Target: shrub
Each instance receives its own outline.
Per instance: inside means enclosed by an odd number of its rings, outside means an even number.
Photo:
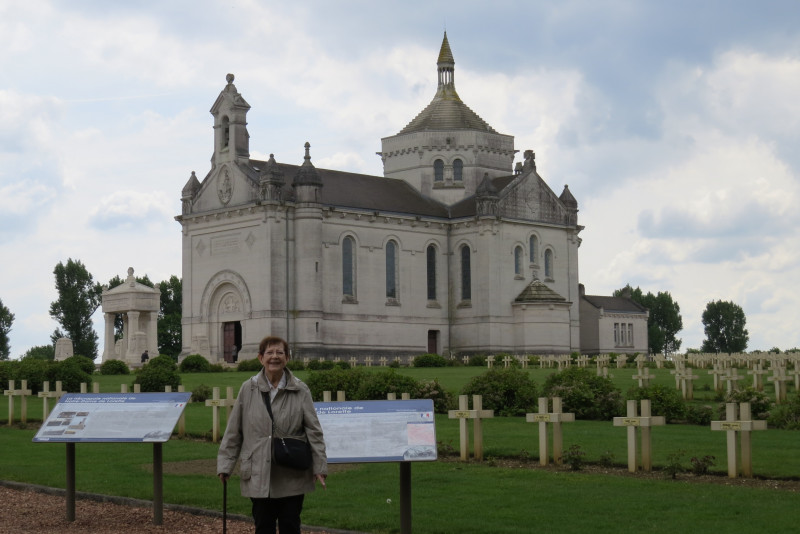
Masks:
[[[16,372],[16,368],[19,364],[19,361],[0,361],[0,384],[4,389],[8,384],[9,380],[13,380]]]
[[[210,363],[206,358],[199,354],[193,354],[185,357],[181,362],[179,366],[180,372],[185,373],[206,373],[211,372]]]
[[[470,366],[482,367],[486,367],[487,356],[482,354],[477,354],[470,356],[468,364]]]
[[[143,369],[150,368],[162,368],[173,372],[177,371],[177,365],[176,361],[173,357],[168,355],[163,354],[156,357],[152,358],[144,365]]]
[[[55,387],[55,382],[62,381],[62,391],[79,392],[82,382],[88,385],[91,381],[91,375],[85,371],[78,361],[72,359],[76,357],[70,357],[61,362],[56,362],[50,365],[47,374],[51,390]]]
[[[622,412],[623,406],[621,392],[615,388],[610,378],[599,377],[592,371],[587,368],[571,367],[560,372],[549,375],[544,384],[544,396],[562,398],[564,411],[574,413],[577,419],[601,420],[610,420],[616,415]]]
[[[316,359],[309,362],[308,367],[309,370],[329,370],[334,368],[334,362],[332,361],[322,360]]]
[[[223,367],[222,364],[209,364],[209,372],[213,373],[226,372],[227,368]]]
[[[720,419],[724,420],[726,415],[726,403],[736,403],[749,402],[753,419],[760,420],[768,420],[770,416],[770,410],[773,405],[771,400],[765,393],[758,391],[751,387],[747,387],[740,390],[734,390],[724,398],[724,402],[719,405],[718,412]]]
[[[287,363],[286,367],[291,371],[301,371],[305,369],[305,367],[304,363],[300,360],[294,359],[290,359]]]
[[[448,361],[443,357],[439,355],[435,354],[426,354],[415,357],[412,363],[413,367],[448,367]]]
[[[165,392],[165,386],[171,386],[175,392],[182,381],[176,370],[177,366],[172,362],[174,368],[170,369],[163,363],[154,366],[152,363],[162,357],[158,356],[140,370],[133,383],[139,384],[142,392]],[[172,360],[170,356],[165,357]]]
[[[673,479],[676,479],[678,474],[686,471],[686,470],[683,464],[683,459],[687,451],[680,449],[667,454],[667,462],[664,471],[666,475]]]
[[[497,415],[504,416],[521,416],[536,406],[538,395],[537,386],[526,372],[513,368],[506,369],[490,369],[486,373],[472,378],[462,390],[461,394],[468,395],[482,395],[482,404],[484,409],[494,410]]]
[[[333,368],[338,369],[346,370],[351,369],[352,365],[348,362],[343,360],[338,361],[334,362],[333,367]]]
[[[640,401],[648,398],[651,402],[651,410],[653,415],[660,415],[665,417],[668,422],[673,422],[684,419],[686,414],[686,406],[680,393],[674,388],[659,384],[655,384],[644,388],[634,387],[629,389],[627,393],[627,399]]]
[[[714,411],[712,407],[708,405],[697,406],[693,405],[688,405],[686,409],[686,421],[690,424],[702,426],[709,426],[712,420]]]
[[[204,403],[208,399],[212,397],[213,391],[211,387],[205,384],[199,384],[192,392],[191,399],[190,397],[191,402],[199,402]]]
[[[354,397],[355,393],[358,389],[364,372],[361,368],[351,369],[352,370],[335,369],[320,371],[311,371],[306,381],[310,389],[314,400],[318,401],[322,400],[324,391],[329,391],[334,394],[338,391],[345,391],[346,396],[351,400],[359,400]]]
[[[776,406],[771,412],[768,421],[770,427],[789,430],[800,430],[800,392],[796,392],[788,397],[786,403]]]
[[[13,376],[10,379],[17,381],[17,387],[21,385],[21,380],[27,380],[27,385],[33,395],[37,395],[42,389],[44,381],[50,379],[47,377],[48,369],[53,363],[45,360],[33,358],[23,358],[15,368]]]
[[[434,403],[434,410],[436,413],[445,414],[451,409],[455,409],[457,405],[455,397],[449,392],[444,389],[437,379],[423,381],[419,384],[418,393],[418,398],[423,399],[431,399]]]
[[[130,370],[128,366],[125,362],[120,360],[112,359],[113,360],[108,360],[102,363],[99,370],[101,375],[126,375],[130,373]]]
[[[395,393],[399,398],[402,393],[409,393],[412,398],[418,398],[419,384],[414,378],[398,374],[394,369],[387,369],[376,372],[365,372],[352,400],[385,400],[388,393]]]
[[[693,457],[689,460],[693,467],[691,469],[694,474],[699,476],[708,474],[709,469],[715,464],[715,457],[711,455],[706,455],[702,457]]]
[[[95,364],[93,360],[87,357],[79,355],[74,355],[62,361],[61,363],[72,362],[76,364],[86,373],[90,375],[94,374],[96,370]]]
[[[239,361],[237,365],[237,371],[244,372],[257,372],[263,369],[261,362],[256,358]]]
[[[572,444],[564,455],[564,462],[569,465],[571,470],[578,471],[582,469],[585,462],[584,457],[586,453],[581,448],[579,444]]]

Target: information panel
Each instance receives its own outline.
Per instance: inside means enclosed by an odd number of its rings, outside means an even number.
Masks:
[[[324,434],[328,463],[388,462],[405,461],[432,461],[437,459],[433,402],[429,399],[413,400],[326,402],[316,402],[315,406]]]
[[[62,396],[34,438],[33,442],[165,442],[169,440],[175,426],[191,396],[190,392],[170,393],[66,394]]]

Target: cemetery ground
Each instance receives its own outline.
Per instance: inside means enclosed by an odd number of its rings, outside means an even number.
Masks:
[[[436,431],[440,447],[439,461],[412,464],[413,532],[429,533],[510,532],[657,532],[725,530],[729,532],[796,531],[794,512],[800,502],[800,465],[798,432],[779,430],[752,433],[754,478],[727,478],[725,432],[712,432],[709,427],[672,424],[652,429],[654,472],[629,474],[626,465],[626,430],[612,425],[611,421],[578,421],[563,425],[565,452],[572,444],[579,445],[586,467],[576,472],[565,466],[538,466],[538,424],[525,423],[525,418],[497,417],[483,421],[484,461],[461,462],[458,458],[458,421],[437,414]],[[363,532],[390,533],[399,530],[399,469],[397,464],[332,465],[328,489],[307,496],[303,523]],[[217,444],[210,442],[211,409],[197,402],[186,407],[187,438],[175,437],[164,445],[164,502],[209,510],[221,509],[221,485],[214,475]],[[147,444],[91,443],[76,445],[77,491],[147,500],[152,498],[152,446]],[[8,399],[0,399],[0,479],[63,489],[65,472],[64,444],[31,443],[41,417],[41,399],[28,399],[28,425],[7,425]],[[457,392],[470,377],[486,372],[481,368],[399,368],[416,379],[436,377],[450,391]],[[200,384],[237,389],[250,373],[229,372],[213,374],[181,374],[187,391]],[[691,457],[715,456],[710,476],[679,472],[673,480],[667,470],[677,451],[683,451],[682,466],[689,470]],[[249,501],[240,498],[236,478],[228,490],[228,513],[249,515]],[[119,392],[121,383],[131,384],[132,376],[94,376],[102,392]],[[612,369],[614,383],[624,392],[636,382],[629,378],[636,369]],[[695,402],[717,406],[714,391],[706,391],[701,377],[695,385]],[[656,382],[675,385],[668,369],[656,369]],[[553,369],[530,369],[531,374],[539,386]],[[152,517],[146,511],[138,522],[147,523]],[[0,514],[0,526],[5,522],[7,510]]]

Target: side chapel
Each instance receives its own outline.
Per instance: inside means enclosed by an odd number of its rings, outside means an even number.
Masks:
[[[514,167],[514,136],[499,133],[461,100],[455,88],[455,61],[445,32],[437,61],[438,89],[431,102],[398,133],[380,140],[384,177],[314,167],[308,142],[301,164],[251,160],[246,115],[251,107],[236,88],[232,74],[210,110],[213,117],[214,150],[210,169],[201,182],[193,171],[182,191],[182,213],[175,218],[182,226],[183,355],[200,353],[213,362],[231,361],[237,349],[240,360],[255,357],[260,339],[269,333],[288,339],[295,358],[377,361],[434,353],[459,357],[476,353],[546,354],[580,351],[578,251],[581,241],[577,202],[567,186],[557,195],[538,173],[532,150]]]

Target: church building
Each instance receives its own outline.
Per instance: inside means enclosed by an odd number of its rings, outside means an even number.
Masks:
[[[200,353],[214,363],[255,357],[259,341],[268,333],[288,339],[295,358],[402,360],[429,352],[455,357],[480,353],[542,354],[580,351],[578,252],[581,241],[577,202],[566,185],[558,194],[538,175],[533,151],[524,151],[524,161],[514,166],[514,137],[499,133],[460,99],[455,87],[455,61],[445,33],[437,61],[438,88],[430,104],[396,134],[381,139],[382,177],[314,167],[309,142],[296,163],[251,160],[247,116],[250,106],[235,86],[232,74],[210,110],[213,119],[214,151],[209,172],[200,181],[194,172],[182,190],[182,213],[175,218],[182,226],[183,355]]]

